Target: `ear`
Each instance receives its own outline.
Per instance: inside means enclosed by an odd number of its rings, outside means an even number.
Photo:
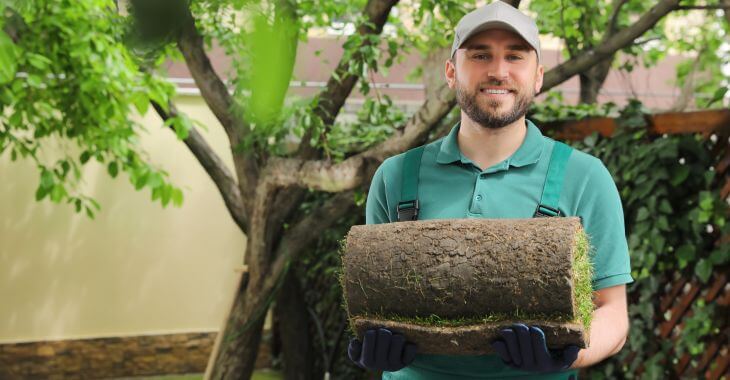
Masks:
[[[538,64],[536,75],[535,86],[535,94],[539,93],[541,89],[543,84],[544,68],[541,64]]]
[[[447,81],[448,86],[450,89],[454,89],[455,87],[456,80],[455,75],[455,64],[449,59],[447,59],[445,63],[445,77]]]

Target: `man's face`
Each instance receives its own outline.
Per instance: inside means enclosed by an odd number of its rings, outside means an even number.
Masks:
[[[491,29],[471,37],[455,52],[454,61],[446,61],[446,76],[450,88],[455,89],[458,104],[469,118],[486,128],[501,128],[512,123],[525,115],[535,95],[541,89],[544,69],[537,62],[537,55],[533,48],[518,35],[510,31],[495,29]]]

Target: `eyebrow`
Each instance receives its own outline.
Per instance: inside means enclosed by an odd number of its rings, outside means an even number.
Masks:
[[[532,49],[525,44],[511,44],[513,45],[508,45],[506,49],[516,51],[528,52]],[[466,50],[492,50],[491,46],[483,44],[477,44],[475,45],[470,45],[465,47]]]

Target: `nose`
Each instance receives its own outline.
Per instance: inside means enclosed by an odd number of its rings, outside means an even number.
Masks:
[[[500,81],[508,79],[508,67],[505,61],[499,57],[499,59],[494,59],[490,62],[488,67],[487,74],[490,79],[494,79]]]

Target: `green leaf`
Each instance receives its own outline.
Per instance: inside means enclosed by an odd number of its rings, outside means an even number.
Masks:
[[[50,199],[54,202],[58,203],[59,202],[63,199],[66,194],[66,192],[64,188],[61,184],[55,184],[52,189],[50,193]]]
[[[713,209],[714,197],[712,193],[708,191],[702,191],[700,194],[700,201],[699,205],[702,210],[704,210],[709,211]]]
[[[713,264],[708,260],[703,258],[699,260],[695,267],[695,273],[700,280],[705,284],[709,279],[712,274]]]
[[[138,174],[135,180],[134,184],[135,190],[139,190],[143,188],[147,183],[147,180],[149,176],[149,172],[145,171],[143,172]]]
[[[151,188],[156,188],[162,186],[164,183],[163,178],[161,174],[156,172],[151,172],[147,177],[146,181],[146,185]]]
[[[40,70],[46,70],[48,67],[52,62],[52,61],[45,57],[39,54],[32,53],[28,53],[27,56],[28,60],[31,65],[32,66]]]
[[[715,251],[710,255],[709,260],[712,264],[716,265],[720,265],[724,264],[729,261],[730,261],[730,249],[720,249]]]
[[[180,189],[174,188],[172,191],[172,200],[173,204],[177,207],[181,206],[183,202],[183,193]]]
[[[709,222],[710,218],[711,218],[712,214],[710,211],[704,210],[699,210],[697,218],[697,222],[700,223],[705,223]]]
[[[40,186],[45,189],[49,189],[53,187],[54,183],[54,177],[52,172],[44,169],[41,174],[41,177]]]
[[[89,203],[93,206],[92,207],[96,209],[96,210],[100,210],[101,208],[100,204],[94,199],[92,198],[88,198]]]
[[[678,165],[674,171],[670,182],[673,186],[677,186],[686,180],[690,173],[690,168],[686,165]]]
[[[35,196],[36,201],[40,201],[41,200],[48,194],[49,190],[49,188],[45,188],[41,186],[39,186],[36,191]]]
[[[147,113],[150,103],[150,99],[148,95],[143,92],[136,92],[131,96],[131,100],[136,108],[140,115],[144,115]]]
[[[151,198],[152,201],[154,201],[159,198],[160,198],[162,192],[161,187],[157,187],[152,189]]]
[[[160,198],[161,198],[161,202],[163,207],[166,207],[169,202],[170,202],[172,195],[172,191],[170,186],[169,185],[165,185],[165,186],[160,187],[161,191]]]
[[[85,210],[86,214],[90,219],[94,219],[95,217],[93,210],[90,207],[86,206],[85,205]]]
[[[680,246],[676,251],[676,256],[681,259],[689,262],[690,261],[694,260],[695,256],[695,249],[692,245],[684,245]]]
[[[728,87],[721,87],[716,90],[712,97],[708,102],[706,105],[707,108],[709,108],[715,103],[722,100],[728,91]]]
[[[184,140],[188,137],[190,129],[192,128],[192,124],[187,116],[181,113],[176,119],[176,121],[173,125],[174,129],[175,129],[176,135],[179,140]]]
[[[29,86],[36,88],[41,88],[43,84],[43,80],[40,76],[32,74],[29,74],[26,79]]]
[[[4,84],[9,82],[14,79],[17,71],[17,49],[11,38],[0,28],[0,84]]]
[[[662,199],[659,205],[659,211],[660,211],[667,214],[672,214],[673,210],[671,205],[666,199]]]
[[[117,162],[113,161],[109,163],[107,167],[108,172],[111,177],[114,178],[117,176],[118,172],[118,166]]]
[[[636,219],[637,222],[645,220],[650,216],[650,214],[649,210],[644,207],[641,207],[638,211]]]
[[[91,154],[89,151],[84,151],[80,156],[80,158],[79,159],[82,164],[84,164],[90,160]]]

